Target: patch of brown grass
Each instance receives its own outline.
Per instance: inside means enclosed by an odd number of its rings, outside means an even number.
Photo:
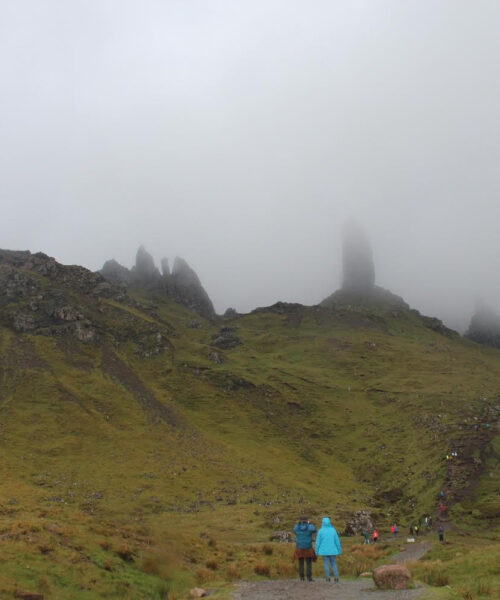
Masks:
[[[269,566],[261,562],[259,562],[254,565],[254,571],[256,574],[268,577],[270,576],[270,570]]]

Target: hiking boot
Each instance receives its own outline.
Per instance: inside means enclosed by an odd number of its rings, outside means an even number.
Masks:
[[[330,577],[327,577],[326,580],[328,582],[332,581],[331,580]]]
[[[334,578],[334,582],[337,583],[339,583],[339,578],[337,577],[338,578]]]
[[[310,576],[308,579],[308,582],[313,582],[314,581]]]

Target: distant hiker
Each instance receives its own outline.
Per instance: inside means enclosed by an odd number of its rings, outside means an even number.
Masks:
[[[309,521],[306,516],[301,516],[298,522],[293,528],[293,532],[296,538],[296,546],[293,558],[298,559],[299,565],[299,572],[300,580],[304,582],[304,560],[306,561],[307,577],[308,581],[312,581],[312,561],[317,559],[312,545],[313,541],[313,536],[316,531],[315,526],[311,523]]]
[[[372,539],[375,544],[378,540],[379,535],[376,529],[374,529],[372,533]]]
[[[341,544],[336,530],[332,525],[329,517],[323,517],[321,528],[318,531],[316,538],[315,549],[317,556],[322,556],[326,581],[330,581],[330,566],[331,566],[334,582],[338,583],[339,579],[338,570],[336,562],[336,556],[342,554]]]
[[[442,489],[440,493],[440,498],[443,499],[444,499],[445,495],[444,491]]]
[[[429,516],[428,517],[427,523],[428,529],[431,529],[432,525],[432,518],[433,517]]]
[[[419,534],[419,527],[418,525],[414,525],[413,530],[414,528],[415,535],[418,536]]]
[[[394,525],[393,523],[390,527],[390,531],[393,536],[394,534]]]
[[[368,530],[364,529],[366,530],[363,530],[362,534],[364,537],[363,545],[364,544],[368,544],[370,543],[369,538],[370,535]]]
[[[398,528],[397,524],[394,524],[394,535],[397,536],[398,532]]]
[[[446,506],[442,503],[441,503],[439,508],[440,510],[441,515],[443,515],[446,511]]]
[[[486,424],[486,429],[490,429],[491,425],[488,421]]]
[[[438,531],[439,541],[442,542],[444,541],[444,531],[442,526],[439,526]]]

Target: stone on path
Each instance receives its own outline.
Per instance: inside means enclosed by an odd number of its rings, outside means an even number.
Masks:
[[[208,593],[202,588],[194,587],[196,588],[192,588],[189,592],[189,598],[200,598],[208,596]]]
[[[383,589],[391,589],[398,590],[405,589],[411,579],[410,573],[406,567],[399,564],[393,565],[383,565],[373,570],[373,577],[374,581],[378,588]]]

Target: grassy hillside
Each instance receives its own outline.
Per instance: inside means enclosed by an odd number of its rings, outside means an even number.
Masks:
[[[163,297],[144,293],[130,297],[73,267],[41,268],[39,263],[0,264],[0,431],[1,597],[12,598],[16,590],[37,590],[48,598],[171,598],[197,581],[230,580],[253,572],[256,564],[255,544],[267,542],[273,530],[289,529],[298,513],[330,514],[340,530],[355,510],[370,510],[381,529],[395,519],[403,525],[425,514],[436,515],[438,491],[446,488],[450,517],[462,527],[496,531],[500,514],[499,485],[500,438],[498,434],[500,352],[466,340],[413,311],[377,306],[330,308],[280,304],[226,321],[209,322]],[[284,551],[270,546],[276,574],[290,574]],[[460,454],[452,465],[444,456],[452,449]]]

